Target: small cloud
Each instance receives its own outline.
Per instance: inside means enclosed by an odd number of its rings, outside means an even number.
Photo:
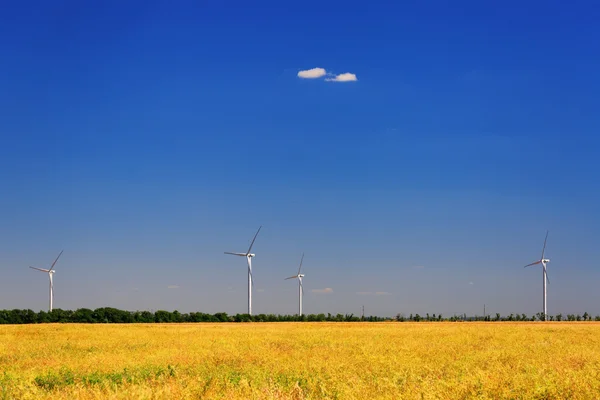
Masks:
[[[333,289],[331,288],[326,288],[322,289],[312,289],[313,294],[314,293],[318,293],[325,294],[332,293],[333,291]]]
[[[265,291],[264,289],[258,289],[257,292],[261,292],[261,293]]]
[[[471,281],[470,280],[469,285],[473,285],[475,284]]]
[[[169,289],[177,289],[181,287],[178,285],[170,285],[166,287]]]
[[[361,291],[363,292],[356,292],[357,295],[371,295],[374,293],[366,291]]]
[[[375,295],[378,296],[384,296],[391,295],[391,293],[389,292],[382,291],[380,292],[375,292]]]
[[[300,78],[309,79],[313,79],[322,77],[326,75],[326,70],[322,68],[311,68],[313,69],[299,71],[297,75]]]
[[[340,82],[348,82],[357,81],[357,78],[355,74],[349,73],[343,73],[337,75],[333,78],[328,78],[324,79],[327,81]]]

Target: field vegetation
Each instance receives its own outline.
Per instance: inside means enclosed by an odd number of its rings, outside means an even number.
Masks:
[[[69,324],[0,325],[0,399],[174,399],[211,398],[234,399],[369,399],[376,398],[399,399],[585,399],[598,398],[600,391],[600,324],[593,322],[515,322],[429,323],[425,322],[335,323],[317,323]]]

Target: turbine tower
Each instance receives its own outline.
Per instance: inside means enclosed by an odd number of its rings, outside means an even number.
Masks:
[[[531,266],[535,265],[540,264],[542,265],[543,285],[543,305],[544,321],[547,316],[547,283],[549,284],[549,280],[547,274],[547,264],[551,260],[544,258],[544,254],[548,235],[548,231],[547,231],[542,252],[541,258],[537,261],[532,263],[525,266],[525,268]]]
[[[248,314],[252,316],[252,289],[253,285],[252,270],[252,266],[251,259],[256,255],[250,252],[256,239],[262,227],[260,226],[253,239],[247,252],[245,253],[223,252],[227,254],[239,256],[246,257],[248,266]]]
[[[304,276],[304,274],[300,274],[301,270],[304,254],[302,254],[301,260],[297,275],[286,278],[284,280],[294,279],[297,278],[299,283],[299,316],[302,316],[302,308],[303,288],[302,279]]]
[[[55,272],[54,267],[56,263],[62,254],[64,250],[61,250],[61,251],[49,269],[43,269],[30,266],[30,268],[34,269],[39,271],[48,273],[49,279],[49,312],[52,312],[53,306],[53,296],[54,298],[53,289],[53,275]]]

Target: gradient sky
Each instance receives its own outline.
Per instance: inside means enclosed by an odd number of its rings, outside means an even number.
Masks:
[[[254,313],[296,313],[297,283],[282,279],[294,273],[304,251],[305,313],[364,313],[388,316],[404,313],[481,314],[485,303],[489,313],[535,313],[541,311],[542,279],[541,268],[523,269],[524,264],[537,260],[548,228],[548,313],[600,313],[600,276],[595,257],[600,239],[600,73],[600,5],[589,1],[499,2],[335,2],[315,3],[206,1],[153,2],[5,1],[0,8],[0,309],[47,307],[48,277],[27,266],[47,267],[64,247],[55,278],[55,307],[67,309],[108,306],[132,310],[166,310],[245,313],[247,280],[245,259],[224,255],[223,251],[245,251],[258,226],[264,225],[254,247]],[[359,81],[341,82],[298,78],[299,71],[318,67],[334,74],[354,73]]]

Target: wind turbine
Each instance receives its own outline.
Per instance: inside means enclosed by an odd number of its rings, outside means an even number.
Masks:
[[[62,254],[64,250],[61,250],[61,251],[49,269],[43,269],[35,267],[30,266],[30,268],[40,271],[48,273],[49,279],[49,312],[52,312],[53,306],[53,274],[56,272],[53,269],[56,263]]]
[[[547,316],[547,282],[549,285],[549,280],[547,274],[547,269],[546,267],[550,260],[546,258],[544,258],[544,254],[548,235],[548,231],[547,231],[542,252],[541,258],[537,261],[532,263],[525,266],[525,268],[533,265],[542,264],[543,268],[542,270],[543,274],[543,304],[544,320]]]
[[[283,280],[296,279],[297,277],[299,284],[299,316],[302,316],[302,306],[303,288],[302,279],[305,275],[300,273],[302,265],[304,254],[302,254],[302,256],[300,264],[297,275],[286,278]]]
[[[252,289],[253,285],[252,270],[252,266],[251,259],[256,255],[250,252],[256,239],[262,227],[260,226],[253,239],[247,252],[245,253],[224,252],[224,254],[228,254],[233,255],[245,257],[247,258],[248,268],[248,314],[252,316]]]

